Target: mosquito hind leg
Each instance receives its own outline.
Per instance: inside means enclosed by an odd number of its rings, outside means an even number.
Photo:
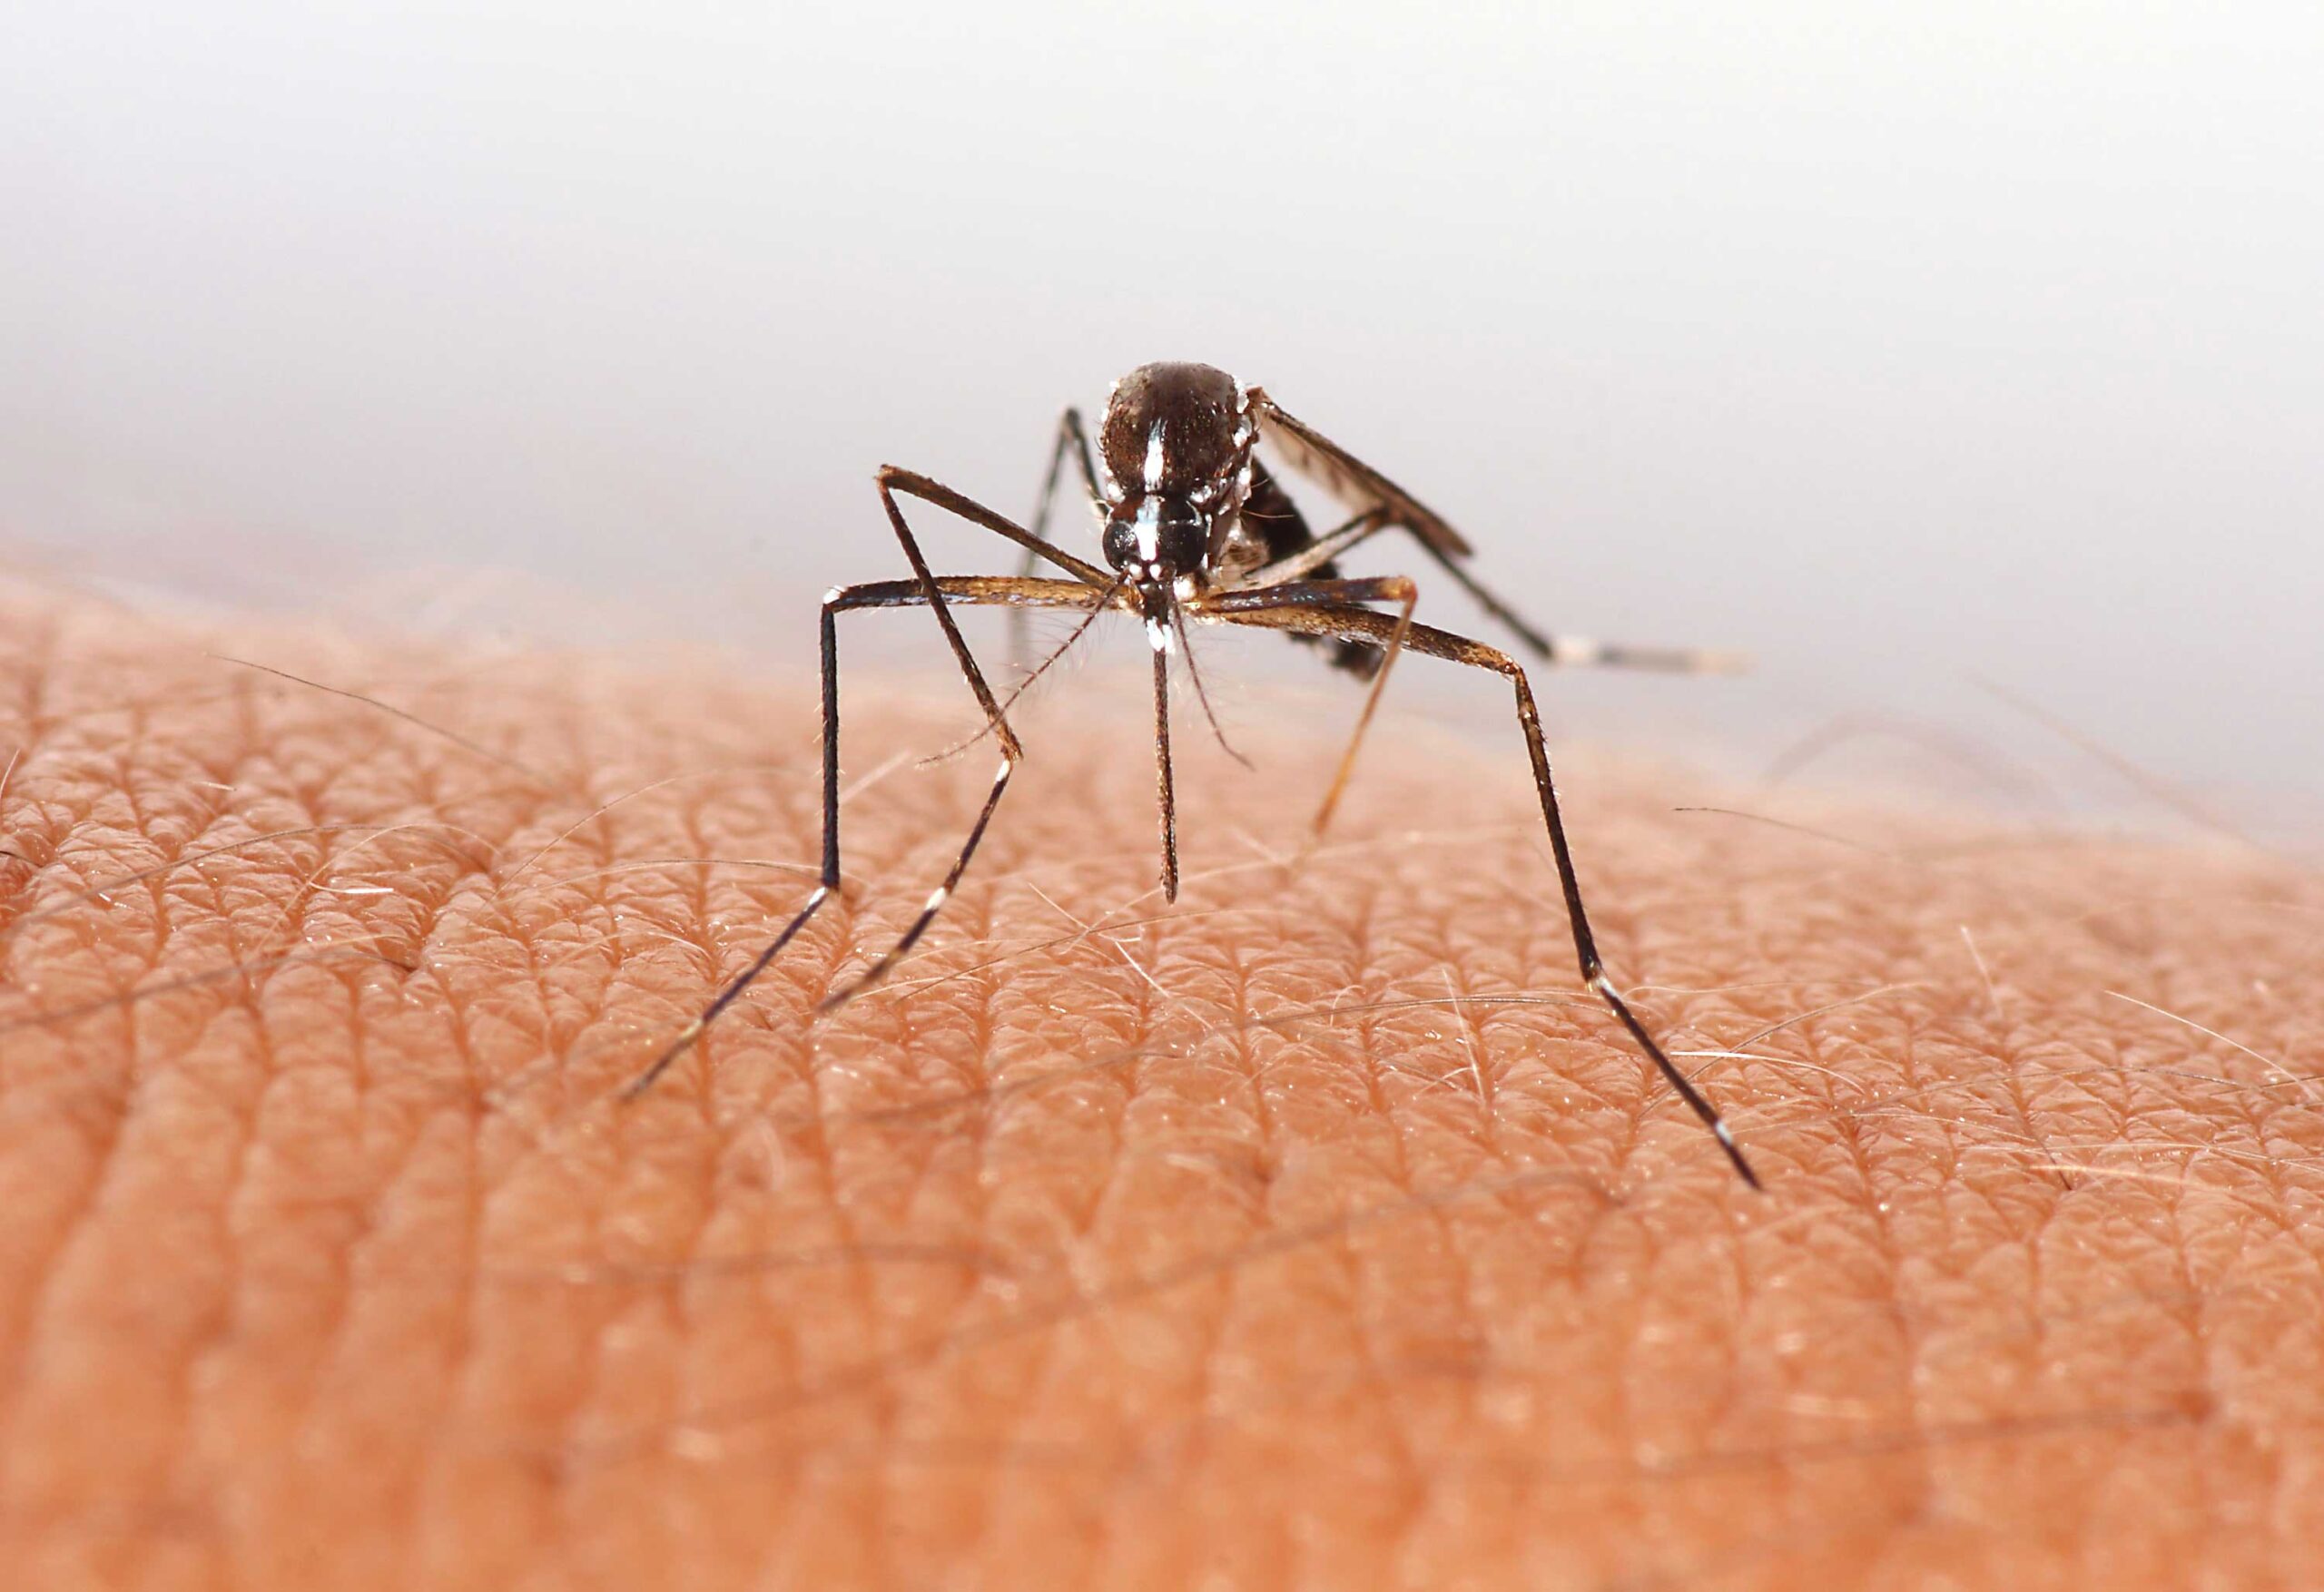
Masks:
[[[1730,673],[1743,671],[1748,662],[1738,654],[1704,649],[1668,648],[1598,642],[1571,635],[1552,636],[1540,630],[1471,573],[1461,561],[1422,539],[1422,547],[1493,618],[1517,637],[1544,663],[1559,667],[1589,666],[1684,673]]]
[[[1029,528],[1033,538],[1049,544],[1049,521],[1065,463],[1069,456],[1076,464],[1087,503],[1102,509],[1103,498],[1093,455],[1080,411],[1068,407],[1061,415],[1035,511]],[[1011,672],[1022,678],[1028,666],[1030,654],[1029,628],[1022,610],[1012,610],[1006,620]],[[1042,555],[1028,548],[1017,574],[1030,577]]]

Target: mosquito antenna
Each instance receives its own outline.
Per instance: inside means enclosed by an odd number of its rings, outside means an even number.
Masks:
[[[1174,610],[1173,621],[1180,640],[1180,650],[1206,721],[1219,745],[1236,761],[1246,769],[1256,769],[1252,760],[1242,753],[1227,740],[1212,708],[1194,652],[1182,610]]]

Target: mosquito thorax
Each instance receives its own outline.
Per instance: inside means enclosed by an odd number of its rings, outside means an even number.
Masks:
[[[1216,368],[1194,363],[1157,363],[1141,367],[1117,381],[1109,397],[1100,432],[1100,450],[1108,474],[1125,497],[1140,492],[1196,499],[1198,505],[1222,489],[1247,457],[1251,434],[1244,390],[1232,376]]]

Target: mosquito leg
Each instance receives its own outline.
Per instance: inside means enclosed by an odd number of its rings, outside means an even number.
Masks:
[[[1061,416],[1035,512],[1029,526],[1031,536],[1045,543],[1049,541],[1049,522],[1064,463],[1069,455],[1076,462],[1087,503],[1102,509],[1103,500],[1092,452],[1079,410],[1068,407]],[[1030,652],[1029,626],[1022,610],[1011,610],[1007,620],[1009,657],[1013,673],[1022,678]],[[1028,548],[1018,572],[1021,575],[1032,575],[1041,555]]]
[[[1593,664],[1692,672],[1738,668],[1739,661],[1729,655],[1680,650],[1608,645],[1571,638],[1554,639],[1537,629],[1468,572],[1464,561],[1472,551],[1465,540],[1446,520],[1364,460],[1281,408],[1262,388],[1250,388],[1246,398],[1261,423],[1261,432],[1294,470],[1323,485],[1344,502],[1373,506],[1389,524],[1409,531],[1433,558],[1496,620],[1515,634],[1545,662],[1557,664]]]
[[[855,980],[826,997],[817,1010],[831,1011],[881,978],[925,932],[957,885],[999,804],[1022,749],[947,607],[947,585],[934,578],[895,498],[898,491],[947,510],[1023,546],[1029,555],[1045,558],[1077,576],[1088,590],[1067,596],[1061,594],[1036,605],[1087,607],[1108,598],[1118,586],[1117,577],[1066,553],[1003,516],[932,478],[884,465],[876,477],[878,493],[891,526],[962,672],[1001,748],[1001,761],[988,798],[950,870],[898,942]],[[1012,593],[1062,584],[997,576],[991,590]],[[1024,604],[1025,598],[1003,595],[999,600]]]
[[[1696,673],[1737,672],[1745,663],[1738,654],[1702,649],[1659,648],[1601,643],[1569,635],[1553,638],[1541,632],[1474,577],[1463,564],[1419,537],[1421,544],[1491,615],[1509,628],[1545,662],[1559,666],[1598,666]],[[1384,531],[1409,528],[1389,519],[1385,509],[1374,508],[1355,516],[1334,532],[1295,554],[1246,574],[1230,590],[1240,592],[1265,590],[1295,582],[1361,543]]]
[[[1035,537],[1048,541],[1048,521],[1064,461],[1069,455],[1076,464],[1087,502],[1093,506],[1102,506],[1104,500],[1093,454],[1078,408],[1068,408],[1060,415],[1059,428],[1037,509],[1029,529]]]
[[[1147,623],[1153,659],[1153,683],[1158,808],[1161,847],[1161,884],[1167,901],[1176,902],[1178,887],[1178,864],[1176,842],[1174,783],[1168,719],[1168,671],[1172,633],[1167,617],[1148,616]]]
[[[927,577],[922,580],[875,582],[836,590],[826,596],[820,612],[822,704],[823,727],[822,867],[818,887],[776,937],[666,1046],[655,1060],[620,1092],[625,1100],[642,1095],[700,1037],[709,1024],[733,1005],[783,952],[841,884],[839,734],[840,731],[836,616],[854,609],[931,605],[931,588],[942,602],[1080,609],[1097,607],[1108,595],[1078,582],[1003,577]],[[827,1010],[877,978],[923,931],[959,880],[993,813],[1021,747],[997,712],[991,721],[1004,748],[1000,772],[964,847],[946,880],[900,944],[869,972],[825,1000],[820,1008]]]
[[[1327,826],[1351,774],[1359,751],[1383,694],[1389,672],[1404,644],[1417,595],[1417,586],[1404,576],[1287,582],[1218,595],[1209,604],[1193,609],[1197,615],[1208,611],[1224,615],[1238,612],[1261,612],[1290,606],[1336,606],[1372,602],[1395,602],[1400,611],[1379,668],[1374,673],[1364,703],[1325,795],[1311,822],[1312,832],[1319,837]]]
[[[1126,581],[1118,580],[1102,591],[1097,603],[1049,654],[1013,685],[1000,703],[1001,716],[1080,640],[1100,614],[1112,605],[1114,598],[1126,588]],[[950,761],[991,733],[1000,721],[996,718],[944,751],[920,759],[920,766],[930,767]],[[1020,610],[1013,606],[1009,613],[1014,619]]]
[[[891,526],[966,679],[1001,747],[1001,762],[990,791],[950,870],[899,941],[852,982],[826,997],[817,1010],[831,1011],[881,979],[925,932],[957,885],[998,806],[1022,749],[950,614],[947,600],[955,586],[974,585],[992,595],[990,600],[1019,605],[1089,607],[1110,599],[1118,584],[1115,576],[1059,549],[1003,516],[931,477],[884,465],[876,477],[877,490]],[[1011,541],[1074,575],[1086,589],[1078,592],[1066,583],[995,576],[982,582],[940,581],[933,576],[896,499],[898,491],[940,507]]]
[[[1381,665],[1373,678],[1362,710],[1325,795],[1311,821],[1311,833],[1319,839],[1327,828],[1337,803],[1352,774],[1356,757],[1376,712],[1393,663],[1405,644],[1417,596],[1417,587],[1406,577],[1391,577],[1378,582],[1378,597],[1400,603],[1395,627],[1384,654]]]
[[[1013,761],[1022,751],[947,606],[945,592],[932,574],[895,497],[898,491],[947,510],[1026,548],[1029,554],[1048,559],[1091,587],[1110,588],[1115,577],[1039,540],[1009,519],[931,478],[891,466],[882,466],[874,478],[884,511],[963,675],[1001,742],[1004,757]]]
[[[1488,614],[1507,627],[1544,662],[1559,667],[1594,666],[1689,673],[1736,673],[1746,665],[1739,654],[1704,649],[1663,648],[1602,643],[1570,635],[1552,638],[1539,630],[1474,577],[1464,564],[1420,537],[1421,545]],[[1296,581],[1357,545],[1384,531],[1411,528],[1387,519],[1387,510],[1375,508],[1354,516],[1335,531],[1296,554],[1248,573],[1231,590],[1263,590]]]
[[[1114,581],[1113,572],[1099,568],[1035,536],[1010,519],[931,477],[893,466],[882,466],[874,480],[909,556],[916,558],[918,548],[893,502],[893,494],[901,493],[948,511],[1015,544],[1089,585],[1104,588]]]
[[[1390,527],[1384,510],[1375,508],[1359,513],[1333,532],[1292,555],[1248,572],[1227,589],[1239,592],[1283,585],[1306,576],[1360,543]]]
[[[1542,662],[1557,666],[1596,666],[1688,673],[1737,673],[1746,665],[1739,654],[1700,649],[1664,648],[1601,643],[1573,636],[1552,637],[1538,629],[1474,576],[1462,562],[1423,539],[1422,545],[1487,613],[1523,642]]]
[[[990,724],[1003,752],[984,803],[941,882],[931,892],[919,914],[894,944],[856,978],[831,993],[817,1007],[818,1013],[831,1012],[881,980],[925,933],[959,884],[996,811],[1018,762],[1023,757],[1022,747],[993,703],[980,673],[951,630],[972,687],[988,710]],[[1019,577],[990,577],[984,580],[930,580],[938,590],[938,600],[931,604],[943,616],[945,600],[997,601],[1015,608],[1039,607],[1093,609],[1112,599],[1114,585],[1096,589],[1069,583]]]
[[[1522,667],[1501,651],[1452,633],[1356,607],[1296,603],[1275,607],[1253,604],[1212,612],[1232,623],[1339,639],[1391,644],[1401,632],[1403,645],[1417,652],[1502,674],[1510,680],[1567,909],[1581,974],[1682,1100],[1713,1133],[1737,1173],[1755,1190],[1762,1184],[1715,1107],[1675,1066],[1608,978],[1587,916],[1555,791],[1534,697]]]

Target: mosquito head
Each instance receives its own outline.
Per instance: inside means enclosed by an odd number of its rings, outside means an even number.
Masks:
[[[1254,430],[1245,390],[1228,373],[1205,364],[1167,362],[1143,366],[1117,381],[1108,399],[1098,442],[1116,494],[1105,536],[1104,553],[1113,567],[1144,585],[1162,585],[1203,574],[1215,527],[1230,523],[1247,487]]]
[[[1137,585],[1169,585],[1200,571],[1207,553],[1210,516],[1186,497],[1141,493],[1113,507],[1104,531],[1103,552],[1109,565]]]

